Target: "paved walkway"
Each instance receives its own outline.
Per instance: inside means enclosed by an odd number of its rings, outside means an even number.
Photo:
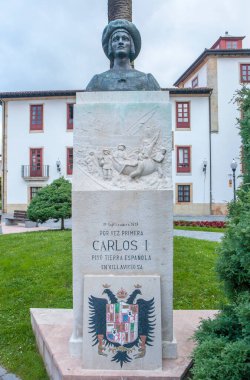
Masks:
[[[178,230],[174,230],[174,236],[180,236],[202,240],[206,240],[211,241],[220,242],[222,238],[224,235],[224,233],[214,232],[200,231]],[[2,234],[6,234],[21,233],[28,232],[41,231],[55,229],[59,229],[60,227],[59,223],[48,222],[48,223],[41,225],[38,227],[29,228],[23,227],[25,226],[21,224],[12,226],[7,226],[4,224],[2,224]],[[66,222],[65,228],[71,228],[71,222],[70,220]]]
[[[202,240],[206,240],[211,241],[220,242],[224,235],[224,233],[214,232],[202,231],[198,231],[180,230],[174,230],[174,236],[180,236]]]
[[[11,226],[7,226],[4,224],[1,225],[2,233],[3,234],[11,234],[18,233],[31,232],[43,230],[47,230],[51,228],[45,227],[40,227],[42,226],[30,228],[23,227],[25,226],[21,224]]]
[[[22,380],[15,375],[11,373],[10,373],[4,368],[0,366],[0,380]]]
[[[174,220],[178,220],[193,221],[224,221],[226,220],[226,216],[224,215],[209,215],[201,216],[183,215],[174,215]]]

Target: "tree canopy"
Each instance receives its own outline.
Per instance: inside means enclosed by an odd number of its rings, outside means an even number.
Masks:
[[[28,208],[27,213],[29,219],[40,223],[44,223],[49,219],[53,219],[57,220],[61,219],[61,229],[64,229],[64,219],[71,217],[71,183],[67,180],[62,177],[55,180],[50,184],[39,190],[35,197],[32,200]]]
[[[236,91],[235,97],[234,98],[235,102],[239,105],[239,109],[241,113],[241,117],[238,119],[239,133],[241,137],[242,143],[242,155],[241,160],[242,158],[243,186],[245,189],[250,187],[250,89],[244,85],[240,90]]]

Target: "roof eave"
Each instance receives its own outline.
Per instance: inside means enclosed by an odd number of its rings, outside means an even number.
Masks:
[[[214,49],[222,39],[231,40],[242,40],[246,37],[244,36],[235,37],[237,36],[220,36],[216,42],[214,43],[210,49]]]
[[[230,49],[232,50],[226,49],[205,49],[204,51],[189,67],[177,80],[177,81],[172,85],[177,86],[191,74],[198,65],[202,63],[205,58],[210,55],[232,55],[230,56],[237,55],[249,55],[250,57],[250,49]]]
[[[199,95],[203,95],[205,94],[209,95],[212,93],[213,89],[208,87],[197,87],[195,88],[187,87],[185,88],[162,88],[162,91],[170,91],[168,92],[172,95],[176,95],[181,94],[179,95],[186,94],[195,95],[195,94]]]
[[[0,92],[0,101],[15,98],[17,99],[20,98],[45,97],[60,97],[75,96],[77,91],[84,91],[82,90],[48,90],[43,91],[27,91],[7,92]]]

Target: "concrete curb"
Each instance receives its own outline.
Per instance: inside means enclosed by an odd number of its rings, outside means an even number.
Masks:
[[[0,366],[0,380],[22,380],[14,374],[8,372],[4,367]]]

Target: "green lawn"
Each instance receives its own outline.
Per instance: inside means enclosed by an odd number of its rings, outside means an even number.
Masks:
[[[220,308],[222,302],[225,302],[226,300],[222,291],[222,286],[219,284],[216,273],[214,269],[217,258],[216,249],[220,243],[181,237],[175,237],[174,252],[174,309],[216,309]]]
[[[71,265],[71,231],[50,231],[33,233],[6,235],[0,235],[0,364],[17,374],[24,380],[47,380],[48,378],[39,355],[36,350],[35,342],[30,323],[29,308],[72,308],[71,286],[72,282]],[[218,243],[175,237],[174,272],[174,308],[179,309],[218,309],[224,298],[214,272],[214,267],[216,256],[215,250]]]
[[[35,343],[30,323],[29,308],[68,308],[72,308],[71,291],[71,231],[62,232],[42,232],[22,234],[4,235],[0,236],[0,305],[1,309],[0,316],[0,364],[21,376],[21,380],[44,380],[48,378],[39,355],[36,350]]]

